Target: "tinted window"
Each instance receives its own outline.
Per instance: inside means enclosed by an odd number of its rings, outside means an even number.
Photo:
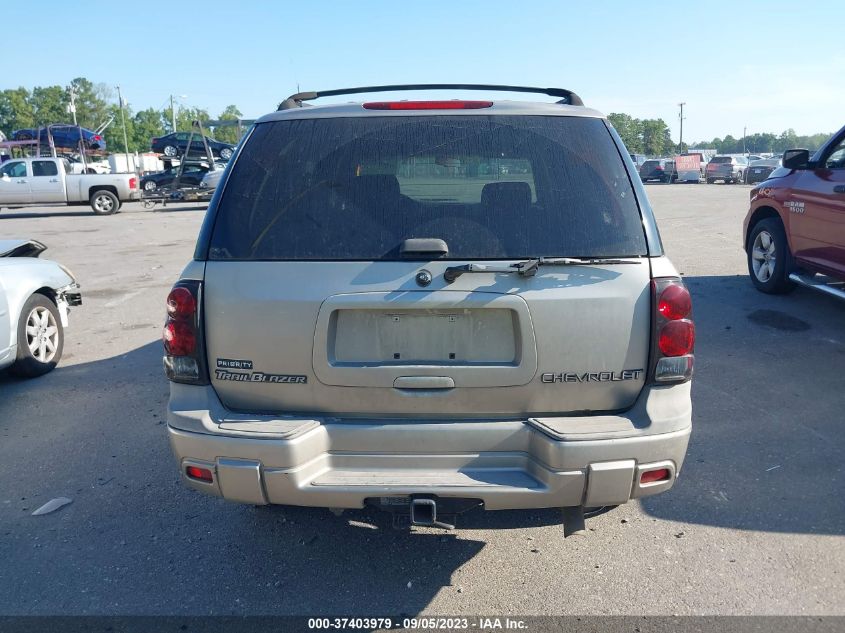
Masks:
[[[725,156],[717,156],[709,161],[713,164],[728,164],[732,163],[732,158]]]
[[[27,177],[27,172],[26,163],[17,161],[19,162],[10,162],[4,165],[0,170],[0,176],[4,175],[13,178]]]
[[[44,176],[53,176],[58,175],[58,169],[56,163],[49,161],[33,161],[32,165],[33,169],[33,177]]]
[[[845,169],[845,141],[842,141],[835,147],[825,161],[825,167],[829,169]]]
[[[280,121],[258,125],[234,165],[218,208],[209,255],[210,259],[348,259],[371,260],[398,259],[400,246],[406,238],[442,238],[449,245],[448,259],[521,258],[531,256],[630,256],[647,254],[640,214],[624,165],[603,120],[568,117],[439,116],[435,117],[373,117]]]

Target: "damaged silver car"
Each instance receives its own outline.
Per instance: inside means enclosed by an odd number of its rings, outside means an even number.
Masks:
[[[74,276],[67,268],[56,262],[38,258],[47,247],[35,239],[0,240],[0,369],[8,368],[13,374],[23,377],[36,377],[47,373],[56,367],[61,358],[64,344],[64,329],[68,326],[69,307],[81,305],[80,287]]]

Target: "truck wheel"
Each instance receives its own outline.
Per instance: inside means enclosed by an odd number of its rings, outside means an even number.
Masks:
[[[792,265],[792,260],[783,226],[778,218],[766,218],[754,225],[749,238],[749,246],[747,256],[749,274],[752,282],[757,289],[767,294],[782,294],[787,293],[794,289],[795,284],[789,280],[788,275]]]
[[[109,191],[105,190],[98,190],[93,193],[90,200],[91,207],[95,214],[102,215],[112,214],[118,211],[120,207],[120,203],[116,195]]]
[[[17,333],[17,358],[9,371],[20,377],[35,377],[48,373],[56,366],[62,355],[64,334],[57,306],[46,296],[34,293],[25,303],[19,319]]]

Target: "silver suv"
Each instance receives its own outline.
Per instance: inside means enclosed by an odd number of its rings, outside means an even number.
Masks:
[[[615,505],[670,489],[681,469],[691,428],[690,384],[694,339],[690,295],[664,253],[651,209],[632,160],[610,123],[568,90],[469,85],[386,86],[293,95],[253,126],[210,203],[192,260],[168,297],[164,336],[166,373],[171,382],[167,431],[185,485],[236,502],[341,508],[382,507],[419,525],[447,525],[444,518],[468,509],[566,508],[569,525],[583,525],[583,509]],[[474,100],[376,101],[311,107],[307,102],[326,95],[429,89],[541,92],[561,99],[555,103]]]
[[[742,183],[744,180],[744,175],[748,167],[748,160],[743,156],[714,156],[707,165],[705,169],[706,183],[712,184],[721,179],[725,184],[732,183]]]

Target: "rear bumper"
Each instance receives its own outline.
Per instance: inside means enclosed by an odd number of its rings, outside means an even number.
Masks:
[[[211,388],[173,384],[168,414],[168,435],[186,486],[236,502],[360,509],[368,498],[419,495],[481,499],[487,509],[503,509],[615,505],[670,489],[682,465],[690,433],[690,383],[680,386],[646,388],[634,407],[624,414],[515,420],[393,421],[247,416],[225,411]],[[669,470],[669,479],[640,485],[640,473],[660,468]],[[185,473],[189,465],[211,470],[214,480],[209,483],[191,479]]]
[[[731,180],[739,178],[739,172],[706,172],[706,178],[710,179],[719,180]]]

